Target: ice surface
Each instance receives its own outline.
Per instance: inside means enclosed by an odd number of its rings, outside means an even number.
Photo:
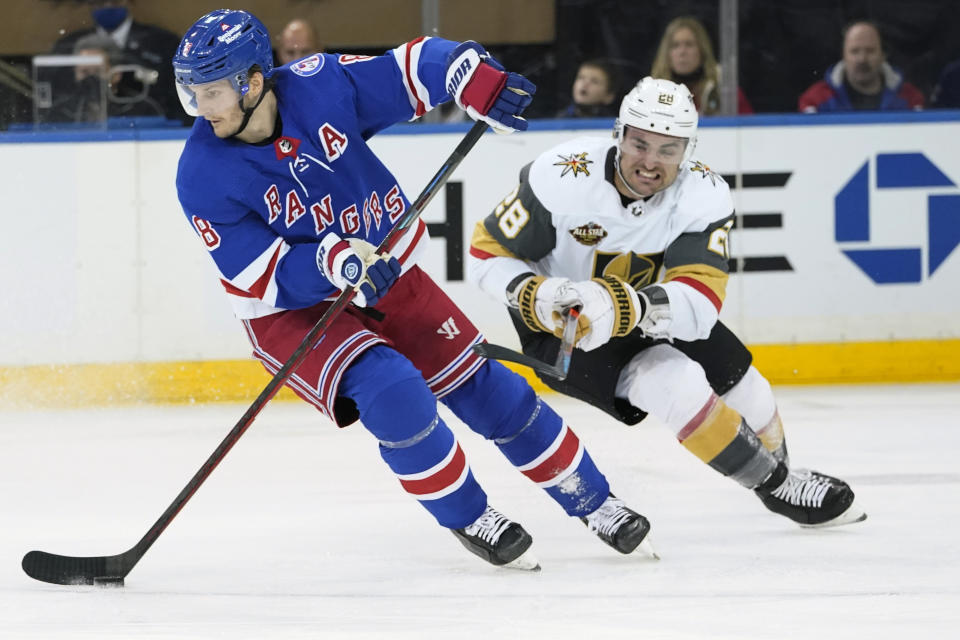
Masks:
[[[547,397],[578,432],[620,496],[650,518],[660,562],[615,554],[511,467],[494,448],[446,414],[494,506],[525,525],[544,570],[535,575],[492,568],[471,555],[408,497],[380,459],[373,438],[358,426],[339,431],[305,404],[277,403],[270,405],[130,574],[123,589],[53,586],[31,580],[20,569],[21,556],[32,548],[72,555],[112,555],[126,550],[139,540],[244,412],[240,405],[118,408],[105,410],[0,412],[0,638],[445,638],[856,639],[956,637],[960,623],[960,385],[792,387],[776,389],[794,462],[848,479],[870,517],[866,522],[832,530],[803,530],[766,511],[753,495],[715,473],[679,446],[666,428],[651,421],[629,429],[576,401]]]

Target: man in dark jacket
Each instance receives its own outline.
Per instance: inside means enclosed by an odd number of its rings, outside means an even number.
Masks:
[[[73,54],[78,40],[92,34],[99,34],[111,38],[122,51],[121,64],[140,66],[155,73],[147,73],[135,78],[125,78],[125,82],[138,82],[146,85],[146,99],[156,104],[166,118],[180,120],[186,124],[192,123],[192,118],[185,117],[177,97],[172,70],[171,61],[180,41],[178,36],[162,28],[138,22],[133,19],[132,10],[135,0],[81,0],[90,6],[92,18],[96,26],[91,29],[83,29],[67,34],[55,43],[53,52],[59,54]]]
[[[860,21],[851,24],[844,30],[843,45],[843,59],[828,70],[825,79],[814,84],[801,95],[798,101],[798,110],[807,113],[864,110],[921,110],[924,105],[924,96],[915,86],[904,80],[902,74],[886,62],[878,26],[870,22]]]

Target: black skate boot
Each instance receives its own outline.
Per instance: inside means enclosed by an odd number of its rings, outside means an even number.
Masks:
[[[776,513],[783,515],[808,528],[836,526],[865,520],[867,515],[854,504],[854,491],[843,481],[818,472],[804,469],[790,470],[782,462],[764,483],[754,490],[767,508]]]
[[[513,522],[488,505],[483,513],[476,521],[464,528],[451,530],[464,546],[471,552],[494,565],[525,570],[540,570],[539,563],[528,550],[532,543],[532,538],[519,523]]]
[[[643,545],[643,550],[652,557],[658,558],[649,542],[645,540],[650,528],[650,523],[645,517],[626,507],[624,502],[616,497],[611,493],[598,509],[585,517],[580,517],[584,524],[604,542],[621,553],[630,554],[639,546]]]

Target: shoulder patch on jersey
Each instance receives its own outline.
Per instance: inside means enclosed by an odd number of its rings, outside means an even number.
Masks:
[[[579,243],[589,247],[597,244],[609,234],[601,225],[593,222],[585,224],[569,230],[570,235]]]
[[[706,165],[700,161],[693,161],[689,168],[691,172],[700,173],[702,178],[709,178],[714,186],[717,184],[717,180],[719,176]]]
[[[588,152],[580,152],[567,155],[558,154],[560,161],[554,163],[554,166],[562,166],[561,178],[565,176],[572,171],[573,176],[576,177],[580,172],[589,177],[590,173],[587,166],[594,162],[588,159]]]
[[[289,66],[294,73],[303,77],[308,77],[316,74],[324,67],[325,58],[319,54],[315,54],[301,60],[289,64]]]

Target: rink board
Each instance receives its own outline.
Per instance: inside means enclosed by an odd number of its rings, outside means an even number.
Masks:
[[[952,142],[960,138],[960,114],[942,112],[893,116],[818,118],[796,116],[714,119],[701,128],[697,156],[731,181],[740,226],[731,241],[739,272],[731,277],[722,317],[753,349],[760,367],[775,382],[960,380],[960,301],[956,284],[960,279],[960,160]],[[53,395],[183,401],[250,397],[267,379],[248,358],[251,350],[221,291],[215,269],[178,207],[173,182],[184,135],[181,131],[78,135],[0,135],[0,174],[7,178],[5,234],[0,242],[0,273],[5,274],[0,310],[0,377],[7,395],[24,396],[26,388],[57,389]],[[608,123],[537,122],[530,133],[512,136],[486,135],[456,171],[451,201],[442,192],[423,215],[437,231],[425,267],[493,342],[517,345],[502,307],[462,280],[462,259],[472,228],[515,183],[518,170],[537,154],[577,135],[609,136]],[[462,136],[466,128],[404,125],[374,139],[372,143],[412,200]]]

